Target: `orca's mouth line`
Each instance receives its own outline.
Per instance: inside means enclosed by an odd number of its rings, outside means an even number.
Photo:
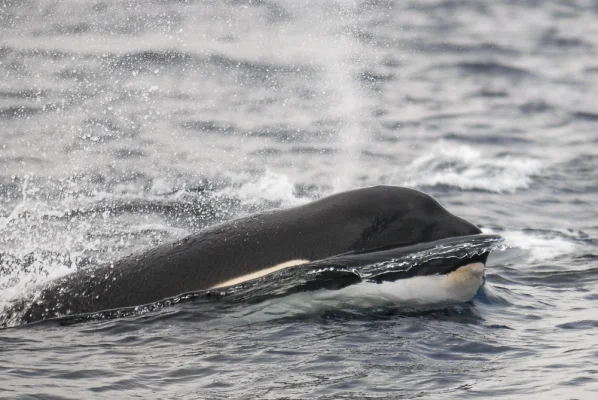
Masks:
[[[306,266],[319,267],[333,267],[354,270],[365,279],[386,272],[397,274],[395,279],[407,278],[419,275],[430,275],[447,274],[469,263],[480,262],[485,264],[489,253],[494,250],[501,247],[504,240],[501,236],[490,234],[479,234],[442,239],[437,241],[420,243],[415,245],[378,248],[346,253],[307,264]]]
[[[386,281],[395,281],[401,279],[406,279],[418,276],[448,275],[467,265],[478,263],[485,265],[490,251],[479,254],[475,254],[471,256],[461,257],[449,257],[433,258],[417,264],[411,265],[409,269],[401,270],[391,269],[390,271],[377,274],[366,279],[369,281],[380,283]]]

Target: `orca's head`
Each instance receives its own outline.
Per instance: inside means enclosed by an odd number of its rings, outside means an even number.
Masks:
[[[481,230],[475,225],[450,213],[432,197],[417,190],[392,186],[378,186],[368,189],[368,201],[371,223],[363,232],[359,240],[352,245],[353,250],[362,251],[383,248],[408,246],[450,238],[480,234]]]

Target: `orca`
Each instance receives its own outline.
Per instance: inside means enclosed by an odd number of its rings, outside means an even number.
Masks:
[[[450,213],[432,197],[418,190],[393,186],[373,186],[331,195],[297,207],[267,211],[211,226],[187,237],[93,268],[82,269],[49,283],[23,311],[20,322],[27,323],[69,315],[84,314],[149,304],[188,292],[212,289],[216,291],[256,279],[275,272],[310,265],[341,265],[347,267],[382,261],[415,251],[423,245],[480,234],[481,230],[473,224]],[[376,282],[394,281],[425,276],[442,276],[444,284],[458,289],[467,285],[466,301],[483,283],[484,267],[488,253],[451,261],[433,260],[404,271],[392,271],[373,278]],[[354,276],[346,282],[331,282],[326,288],[341,288],[355,282]]]

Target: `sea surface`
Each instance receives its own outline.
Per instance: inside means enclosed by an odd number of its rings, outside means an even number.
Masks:
[[[407,310],[398,302],[379,302],[357,289],[350,301],[330,301],[321,293],[309,292],[257,303],[189,302],[134,316],[63,326],[48,324],[0,330],[0,398],[16,399],[149,398],[172,399],[480,399],[598,399],[598,3],[594,1],[521,1],[431,0],[427,1],[161,0],[0,0],[0,309],[57,277],[188,235],[214,223],[268,209],[298,205],[335,192],[381,183],[417,188],[434,196],[450,211],[507,240],[489,257],[486,284],[471,302],[427,310]]]

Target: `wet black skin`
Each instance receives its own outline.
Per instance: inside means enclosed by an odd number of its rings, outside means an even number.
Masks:
[[[389,249],[454,237],[480,234],[480,230],[474,225],[450,213],[431,197],[416,190],[391,186],[376,186],[340,193],[297,207],[266,212],[230,221],[210,227],[183,239],[156,247],[144,252],[126,257],[112,264],[82,270],[55,281],[44,289],[38,301],[26,311],[23,322],[31,322],[66,314],[83,313],[146,304],[187,292],[207,289],[219,283],[291,260],[319,260],[345,253]],[[427,274],[434,271],[421,268],[410,274]]]

